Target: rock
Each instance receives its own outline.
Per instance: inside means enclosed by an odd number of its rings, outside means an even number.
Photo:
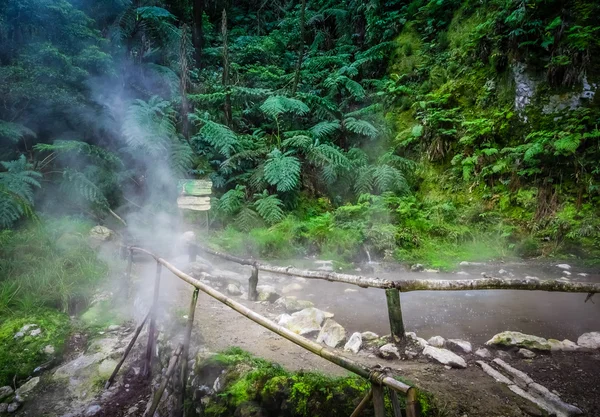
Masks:
[[[481,266],[485,265],[485,263],[479,262],[473,262],[463,261],[458,264],[461,266]]]
[[[105,379],[109,378],[116,367],[118,363],[116,360],[110,359],[104,359],[100,364],[98,368],[98,372],[100,377]]]
[[[567,276],[571,276],[572,275],[571,272],[570,272],[566,270],[562,272],[564,273],[563,274]]]
[[[267,285],[259,285],[261,286],[257,286],[258,296],[258,301],[261,301],[274,302],[281,297],[280,296],[276,291],[274,287]]]
[[[90,238],[102,242],[108,241],[112,239],[114,235],[114,232],[106,227],[98,225],[97,225],[90,230]]]
[[[491,354],[488,349],[484,348],[479,348],[474,354],[482,358],[487,358],[491,357]]]
[[[38,328],[33,330],[29,333],[31,335],[29,336],[35,337],[39,336],[41,334],[41,330],[42,329]]]
[[[74,377],[78,377],[86,373],[86,370],[89,369],[105,357],[105,354],[101,353],[96,353],[91,355],[83,355],[76,358],[64,364],[58,368],[54,372],[54,377],[60,379],[66,379]]]
[[[406,357],[409,359],[413,359],[417,357],[419,353],[415,351],[410,349],[406,349],[405,352]]]
[[[25,333],[31,329],[32,329],[40,327],[36,324],[26,324],[28,325],[24,325],[19,331]]]
[[[326,265],[322,265],[317,268],[317,270],[327,272],[333,272],[334,270],[332,266]]]
[[[449,349],[455,352],[462,353],[467,353],[467,354],[472,352],[472,346],[470,342],[458,339],[449,339],[448,341],[447,339],[445,346]]]
[[[348,340],[344,347],[345,352],[346,351],[350,351],[354,353],[358,353],[362,346],[362,336],[360,332],[354,332]]]
[[[196,236],[194,231],[185,231],[181,236],[181,241],[184,243],[191,243],[196,241]]]
[[[14,413],[19,408],[21,404],[18,402],[13,402],[8,405],[7,410],[8,413]]]
[[[24,333],[19,331],[20,332],[14,333],[16,334],[12,337],[15,339],[18,339],[23,337],[24,335]]]
[[[88,417],[96,415],[100,412],[102,406],[95,404],[88,406],[84,414],[85,417]]]
[[[348,288],[343,291],[346,293],[354,293],[359,291],[356,289],[350,288]]]
[[[570,270],[571,268],[572,267],[568,264],[557,264],[556,267],[557,267],[564,270]]]
[[[420,272],[424,270],[424,266],[421,264],[416,263],[418,264],[413,264],[410,269],[413,272]]]
[[[301,290],[303,288],[302,285],[301,285],[297,283],[293,283],[283,287],[282,292],[285,294],[292,292]]]
[[[525,276],[525,279],[528,280],[539,280],[539,278],[534,276]]]
[[[463,271],[456,272],[457,275],[462,275],[466,276],[471,275],[467,272]]]
[[[258,403],[251,401],[241,402],[234,412],[233,417],[267,417],[267,413]]]
[[[368,331],[361,333],[362,339],[366,341],[372,341],[379,338],[379,334],[378,336],[376,333]]]
[[[517,355],[525,359],[533,359],[536,355],[535,353],[527,349],[521,348],[517,353]]]
[[[399,351],[395,345],[391,343],[389,343],[380,347],[378,352],[380,357],[384,359],[399,359],[400,357]]]
[[[505,359],[509,360],[513,358],[512,357],[509,352],[502,350],[500,350],[496,352],[496,356],[499,358]]]
[[[5,403],[0,403],[0,415],[4,414],[2,413],[7,413],[9,404]]]
[[[431,273],[439,273],[439,270],[433,269],[424,269],[424,272]]]
[[[300,335],[304,335],[321,331],[321,325],[325,319],[331,314],[315,308],[306,308],[280,320],[280,324],[290,330]]]
[[[426,347],[428,344],[428,342],[424,339],[417,336],[416,333],[412,332],[407,332],[406,331],[405,336],[409,338],[415,342],[422,348]]]
[[[0,402],[4,399],[8,397],[13,394],[14,391],[13,390],[10,386],[2,386],[4,387],[0,387]]]
[[[432,337],[426,342],[430,345],[434,347],[440,348],[444,346],[445,340],[443,337],[439,336],[436,336]]]
[[[323,343],[330,347],[335,348],[342,344],[346,339],[346,332],[344,328],[338,323],[331,319],[327,319],[324,324],[318,335],[317,339],[317,343]]]
[[[285,296],[278,299],[275,303],[276,304],[284,308],[287,313],[293,313],[308,308],[314,307],[314,305],[311,301],[303,300],[299,300],[294,296]]]
[[[575,343],[567,339],[566,339],[561,342],[562,344],[562,350],[565,351],[575,351],[579,349],[580,347]]]
[[[487,345],[516,346],[530,349],[534,349],[546,351],[550,351],[551,347],[547,340],[543,338],[513,331],[506,331],[497,334],[485,344]]]
[[[33,389],[38,385],[40,381],[40,377],[34,377],[18,388],[15,393],[19,398],[23,399],[27,399],[27,398]]]
[[[121,326],[113,324],[113,325],[108,326],[107,331],[117,331],[121,329]]]
[[[585,333],[580,336],[577,341],[577,345],[581,347],[593,349],[600,349],[600,332],[588,332],[590,333]]]
[[[584,273],[578,273],[577,275],[579,276],[586,277],[590,274]]]
[[[497,272],[499,273],[497,274],[504,275],[508,273],[506,270],[502,269],[501,269]]]
[[[235,284],[228,284],[226,290],[229,295],[236,296],[241,295],[243,292],[239,286]]]
[[[467,364],[463,358],[450,351],[446,349],[439,348],[432,346],[426,346],[423,351],[423,355],[427,356],[437,361],[442,364],[450,366],[456,368],[466,368]]]

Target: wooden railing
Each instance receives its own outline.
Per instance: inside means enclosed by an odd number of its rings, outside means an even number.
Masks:
[[[304,270],[290,266],[284,267],[270,265],[254,259],[246,259],[217,251],[194,242],[188,242],[189,262],[195,261],[199,251],[239,264],[252,266],[253,270],[249,280],[249,286],[248,295],[250,300],[257,300],[258,271],[268,272],[312,279],[317,279],[355,285],[364,288],[376,288],[385,290],[391,334],[395,341],[401,341],[405,336],[405,332],[401,307],[400,292],[423,291],[447,291],[498,290],[519,290],[588,293],[586,301],[596,293],[600,293],[600,283],[578,282],[569,282],[553,280],[541,280],[529,277],[518,279],[495,277],[489,277],[478,279],[454,280],[439,280],[425,279],[399,280],[393,281],[371,277],[322,271]]]
[[[169,380],[175,372],[177,361],[181,364],[181,384],[182,389],[177,408],[179,417],[184,415],[185,389],[188,377],[188,362],[189,348],[199,290],[203,292],[231,308],[256,323],[281,336],[295,344],[371,382],[371,388],[351,415],[357,417],[372,399],[376,417],[385,417],[384,388],[387,388],[395,416],[418,417],[418,407],[415,388],[393,378],[383,370],[369,368],[319,344],[301,336],[283,327],[219,292],[180,270],[164,259],[143,248],[135,247],[125,247],[128,258],[126,277],[128,288],[131,277],[134,252],[144,253],[156,260],[156,273],[154,283],[153,303],[147,316],[137,328],[122,358],[108,380],[105,387],[110,387],[146,323],[150,319],[143,374],[147,377],[151,376],[156,340],[156,325],[162,268],[165,267],[177,277],[194,287],[192,295],[183,343],[179,344],[174,351],[163,379],[154,396],[149,403],[144,414],[145,417],[153,416],[160,402]],[[405,410],[401,409],[398,393],[405,397]],[[253,262],[254,271],[257,271],[257,265]],[[234,260],[230,255],[224,255]],[[210,277],[205,272],[204,277]],[[253,290],[256,291],[256,283]]]

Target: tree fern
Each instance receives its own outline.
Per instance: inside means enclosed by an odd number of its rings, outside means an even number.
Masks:
[[[223,213],[227,215],[233,215],[237,213],[241,208],[245,200],[245,187],[238,184],[235,188],[228,191],[219,199],[217,207],[218,211]]]
[[[285,192],[293,190],[299,185],[299,181],[301,164],[297,157],[293,156],[288,152],[284,154],[280,150],[276,149],[269,154],[269,157],[264,167],[264,177],[268,183],[275,186],[279,192]]]
[[[261,220],[259,216],[252,208],[245,204],[240,210],[234,220],[236,227],[241,230],[247,232],[251,230],[256,227],[261,225]]]
[[[122,130],[129,151],[135,154],[141,152],[158,157],[163,156],[168,153],[171,142],[176,133],[176,128],[173,110],[170,103],[157,96],[153,96],[148,102],[141,100],[135,100],[128,108],[123,125]]]
[[[284,219],[283,204],[277,195],[269,195],[265,189],[262,194],[255,194],[256,201],[254,202],[254,206],[259,215],[269,224],[274,224],[279,222]]]
[[[335,134],[341,131],[341,125],[339,121],[325,121],[319,123],[311,128],[310,130],[313,135],[318,138],[331,138]]]
[[[309,110],[308,106],[303,102],[297,99],[290,98],[283,96],[270,96],[260,107],[261,111],[268,116],[275,118],[285,113],[288,113],[301,116],[307,114]]]
[[[215,148],[217,152],[228,158],[234,153],[239,142],[237,135],[228,127],[210,120],[201,115],[197,113],[190,115],[190,119],[200,126],[200,128],[194,139],[203,141],[209,144]]]
[[[364,136],[366,136],[372,139],[376,137],[380,132],[370,123],[364,120],[357,119],[353,117],[349,117],[344,120],[344,125],[348,131]]]
[[[97,205],[104,208],[109,206],[105,196],[98,186],[88,178],[81,172],[68,168],[63,171],[63,180],[60,185],[61,189],[69,195],[75,200],[81,197],[87,202]]]
[[[36,133],[24,126],[20,124],[16,123],[8,122],[0,120],[0,139],[4,139],[8,140],[12,142],[17,142],[26,136],[36,137]]]
[[[23,155],[19,159],[12,161],[0,161],[0,165],[6,170],[0,173],[0,228],[8,228],[17,220],[23,216],[32,214],[33,198],[33,192],[34,188],[39,188],[40,184],[38,180],[42,175],[37,172],[32,170],[32,166],[28,163]]]

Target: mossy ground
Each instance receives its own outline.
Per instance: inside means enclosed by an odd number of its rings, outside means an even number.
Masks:
[[[223,417],[239,413],[244,409],[260,409],[268,415],[287,416],[293,417],[324,416],[330,417],[350,415],[369,389],[369,383],[360,377],[351,375],[335,378],[312,372],[288,372],[279,366],[257,358],[238,348],[231,348],[199,364],[197,369],[200,375],[206,370],[219,365],[225,369],[220,378],[223,389],[205,405],[202,415],[208,417]],[[424,416],[434,415],[429,398],[426,394],[419,394],[419,400]],[[391,416],[391,405],[386,396],[386,408]],[[367,409],[364,415],[370,415],[371,411]]]

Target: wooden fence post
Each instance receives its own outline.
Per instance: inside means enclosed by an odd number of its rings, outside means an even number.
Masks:
[[[125,275],[125,298],[128,298],[130,294],[131,288],[131,279],[133,260],[133,250],[130,248],[127,249],[128,253],[128,258],[126,270]]]
[[[371,400],[373,394],[372,389],[369,389],[369,390],[365,396],[353,412],[350,417],[358,417],[366,407]]]
[[[420,410],[418,402],[416,397],[417,391],[415,388],[410,388],[406,394],[406,417],[420,417]]]
[[[373,395],[373,402],[375,414],[375,417],[385,417],[386,415],[385,409],[384,392],[383,386],[372,382],[371,387]]]
[[[151,318],[148,335],[148,340],[146,352],[146,358],[144,372],[144,376],[150,377],[151,375],[152,361],[154,354],[155,337],[156,327],[156,316],[158,308],[159,291],[160,287],[160,281],[162,266],[159,262],[157,262],[156,273],[154,287],[153,303],[151,309]]]
[[[400,294],[399,290],[394,288],[390,288],[385,290],[386,294],[387,304],[392,337],[395,342],[399,342],[404,339],[405,335],[400,299]]]
[[[169,364],[165,375],[153,399],[149,403],[147,408],[143,416],[146,417],[153,417],[168,383],[175,370],[177,361],[179,358],[182,351],[182,345],[180,344],[176,349],[169,362]]]
[[[186,332],[184,336],[183,349],[181,360],[181,394],[176,415],[180,417],[183,417],[184,413],[186,391],[188,374],[188,365],[189,347],[192,333],[197,301],[199,292],[199,288],[195,288],[193,292],[192,299],[190,304],[186,329]]]
[[[252,265],[252,272],[249,281],[248,300],[252,301],[256,301],[258,298],[257,283],[258,285],[258,269],[256,265]]]

